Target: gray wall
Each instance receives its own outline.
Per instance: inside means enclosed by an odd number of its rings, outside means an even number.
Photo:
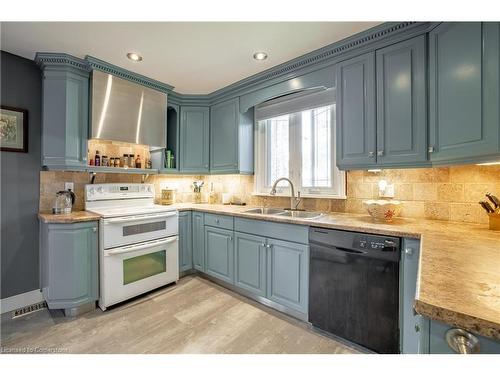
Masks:
[[[0,67],[1,75],[0,104],[28,110],[28,132],[29,136],[28,147],[28,153],[0,152],[1,168],[1,272],[0,298],[4,298],[39,288],[38,222],[36,215],[38,211],[39,189],[39,174],[41,162],[41,112],[42,78],[40,69],[33,61],[1,51]]]

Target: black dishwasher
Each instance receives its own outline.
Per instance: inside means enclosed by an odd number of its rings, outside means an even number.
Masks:
[[[378,353],[399,353],[399,276],[400,238],[310,227],[309,239],[310,248],[309,319],[313,326],[360,345]]]

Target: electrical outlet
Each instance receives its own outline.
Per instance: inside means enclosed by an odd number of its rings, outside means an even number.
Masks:
[[[66,190],[70,190],[74,191],[74,183],[72,182],[65,182],[64,189]]]
[[[387,184],[384,189],[380,189],[379,192],[379,196],[385,198],[394,198],[395,193],[395,189],[393,184]]]

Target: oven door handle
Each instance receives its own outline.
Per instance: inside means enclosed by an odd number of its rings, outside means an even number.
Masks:
[[[178,236],[174,236],[167,239],[163,240],[150,241],[146,243],[126,246],[111,250],[104,251],[104,256],[109,256],[127,253],[133,252],[138,250],[150,248],[155,247],[161,245],[172,243],[178,241]]]
[[[177,212],[172,212],[170,213],[157,215],[137,216],[121,218],[117,218],[105,219],[103,224],[120,223],[138,221],[151,220],[155,219],[172,217],[177,215]]]

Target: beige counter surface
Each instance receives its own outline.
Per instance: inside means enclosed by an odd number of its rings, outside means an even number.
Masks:
[[[315,220],[296,219],[272,215],[251,214],[243,212],[252,208],[248,206],[234,206],[199,204],[176,204],[179,211],[190,210],[209,212],[257,219],[363,232],[415,238],[421,238],[420,260],[415,307],[417,312],[432,319],[441,321],[447,324],[463,328],[475,333],[500,340],[500,231],[487,230],[487,225],[458,223],[454,222],[418,219],[405,219],[399,218],[390,224],[374,222],[368,215],[337,213],[331,213]]]
[[[72,223],[94,221],[101,219],[101,215],[92,212],[86,211],[76,211],[69,214],[62,214],[42,213],[38,213],[39,219],[46,223]]]

